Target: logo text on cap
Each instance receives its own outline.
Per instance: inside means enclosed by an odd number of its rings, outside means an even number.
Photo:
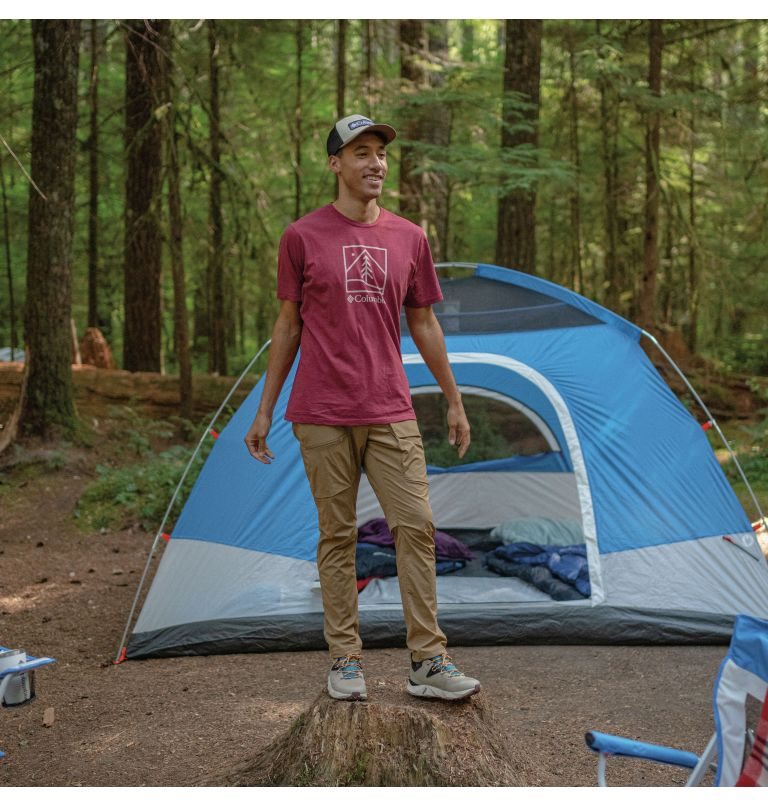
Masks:
[[[352,130],[356,129],[362,126],[373,125],[373,121],[368,119],[364,118],[353,121],[348,124],[348,129]]]

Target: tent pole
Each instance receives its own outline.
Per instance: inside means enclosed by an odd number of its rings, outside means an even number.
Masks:
[[[159,542],[163,534],[163,530],[189,471],[201,448],[203,443],[232,396],[257,360],[270,344],[272,339],[268,339],[248,364],[234,384],[203,432],[195,449],[184,470],[166,510],[153,542],[131,606],[127,621],[118,648],[115,663],[120,662],[125,643],[133,618],[140,595]]]
[[[643,329],[642,334],[648,338],[659,350],[679,376],[702,409],[720,437],[737,469],[742,480],[745,484],[755,507],[764,526],[768,527],[768,522],[764,513],[736,455],[721,429],[715,418],[682,371],[655,337]]]

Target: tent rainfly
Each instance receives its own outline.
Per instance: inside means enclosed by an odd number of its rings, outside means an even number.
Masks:
[[[462,572],[437,577],[440,621],[451,645],[526,643],[648,643],[727,642],[737,613],[768,619],[768,570],[748,518],[722,472],[703,429],[670,390],[639,344],[643,335],[654,338],[626,320],[578,294],[537,277],[490,265],[448,264],[468,270],[471,276],[442,280],[444,301],[434,307],[445,333],[450,360],[473,424],[473,446],[462,465],[440,458],[445,431],[440,392],[403,325],[402,356],[426,445],[431,499],[437,528],[464,542],[477,556]],[[252,460],[242,440],[258,405],[264,379],[255,387],[217,439],[164,549],[155,577],[132,631],[133,608],[121,644],[120,658],[323,648],[322,609],[316,570],[317,517],[295,438],[284,416],[295,366],[277,403],[269,445],[277,458],[269,467]],[[587,594],[564,601],[555,599],[523,577],[494,574],[483,561],[495,535],[533,524],[576,525],[588,572]],[[362,589],[359,599],[362,638],[367,647],[405,646],[397,577],[374,579]],[[359,525],[382,515],[364,476],[358,500]],[[150,558],[161,544],[156,537]]]

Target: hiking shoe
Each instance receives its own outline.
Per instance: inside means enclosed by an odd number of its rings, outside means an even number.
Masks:
[[[408,693],[415,696],[457,700],[469,697],[479,692],[481,688],[479,681],[466,676],[456,668],[450,657],[446,654],[441,654],[420,662],[411,660],[411,668],[407,688]]]
[[[353,655],[335,658],[328,677],[328,693],[332,698],[342,700],[364,700],[368,697],[361,664],[361,657]]]

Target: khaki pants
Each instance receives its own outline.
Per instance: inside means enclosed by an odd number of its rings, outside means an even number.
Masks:
[[[395,541],[398,575],[407,633],[407,645],[417,662],[445,652],[446,639],[437,623],[434,527],[428,496],[428,486],[422,441],[416,421],[410,420],[391,424],[341,427],[294,423],[293,430],[300,443],[307,476],[318,511],[320,534],[317,558],[324,610],[324,633],[332,657],[359,654],[362,648],[359,632],[358,601],[355,567],[355,551],[357,539],[357,494],[363,468],[380,503]]]

